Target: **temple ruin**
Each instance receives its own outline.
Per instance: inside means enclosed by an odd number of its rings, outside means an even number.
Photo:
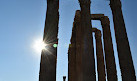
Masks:
[[[124,20],[122,11],[121,6],[122,8],[121,1],[119,0],[110,0],[110,7],[112,11],[113,17],[114,26],[115,32],[116,41],[117,45],[117,49],[118,53],[119,61],[122,77],[122,81],[136,81],[135,69],[134,68],[132,57],[130,48],[128,39],[127,35],[126,28]]]
[[[118,81],[117,71],[116,66],[114,52],[113,44],[111,35],[110,24],[109,18],[103,14],[91,14],[90,11],[90,7],[91,1],[89,0],[78,0],[80,5],[80,10],[77,10],[75,14],[74,22],[73,23],[72,34],[68,51],[68,81],[96,81],[96,77],[98,73],[98,81]],[[41,56],[40,70],[39,77],[39,81],[56,81],[56,70],[57,48],[53,47],[53,44],[56,44],[58,41],[58,33],[59,13],[59,0],[47,0],[47,9],[45,25],[43,40],[46,43],[51,45],[46,48],[51,51],[49,52],[43,50]],[[128,39],[126,31],[125,24],[122,12],[121,5],[121,1],[119,0],[110,0],[110,7],[112,11],[114,25],[117,47],[119,60],[122,77],[122,81],[136,81],[136,76],[131,53]],[[96,28],[93,28],[91,22],[93,20],[99,20],[101,23],[102,27],[102,31]],[[96,48],[94,48],[93,43],[93,33],[95,33],[95,38]],[[96,49],[96,55],[97,63],[95,63],[95,56],[94,49]],[[63,81],[66,81],[66,77],[63,77]],[[97,68],[97,74],[95,70],[95,69]],[[97,64],[97,67],[95,67],[95,64]]]
[[[105,14],[92,14],[91,16],[91,20],[100,20],[101,22],[103,34],[103,39],[104,45],[105,57],[106,65],[107,75],[108,81],[117,81],[117,74],[115,61],[114,52],[112,40],[110,28],[110,22],[108,17],[106,16],[103,15]]]
[[[51,45],[47,45],[49,46],[45,48],[50,51],[43,50],[42,49],[41,58],[40,68],[39,77],[39,81],[56,81],[56,64],[57,60],[56,62],[57,56],[57,48],[53,47],[53,43],[54,44],[58,42],[58,37],[57,39],[58,34],[58,30],[59,16],[59,0],[47,0],[47,10],[46,17],[45,26],[43,40],[46,44],[50,44]]]

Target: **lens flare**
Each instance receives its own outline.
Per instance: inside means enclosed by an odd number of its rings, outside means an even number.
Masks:
[[[56,48],[57,48],[58,45],[57,44],[53,44],[53,47]]]
[[[36,40],[34,43],[34,44],[33,48],[39,53],[44,49],[46,49],[47,44],[45,44],[42,40],[38,39],[40,40]]]

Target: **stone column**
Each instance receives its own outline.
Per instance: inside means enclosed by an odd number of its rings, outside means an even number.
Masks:
[[[74,21],[73,25],[72,34],[71,40],[71,44],[69,45],[68,58],[68,81],[76,81],[76,25]]]
[[[113,20],[114,24],[115,34],[117,46],[119,60],[120,66],[122,77],[122,81],[136,81],[136,78],[135,71],[132,58],[131,53],[131,52],[128,39],[126,29],[124,20],[123,15],[121,8],[121,1],[119,0],[110,0],[110,5],[112,12],[113,16]]]
[[[101,31],[95,28],[91,30],[94,32],[95,32],[96,46],[96,51],[97,61],[97,65],[98,77],[98,81],[106,81],[106,76],[105,69],[104,58],[102,44],[101,35]]]
[[[66,81],[66,76],[63,76],[63,81]]]
[[[113,46],[111,34],[110,27],[110,22],[108,17],[106,16],[105,16],[101,18],[101,22],[103,30],[103,35],[104,43],[105,57],[106,62],[107,76],[108,81],[117,81],[117,74],[115,60]]]
[[[57,36],[58,34],[58,30],[59,14],[59,10],[58,12],[59,6],[59,0],[47,0],[47,11],[46,16],[45,27],[44,32],[43,41],[48,44],[53,44],[57,42],[58,40]],[[56,81],[56,66],[57,52],[57,48],[55,48],[51,45],[52,46],[47,46],[46,49],[48,50],[43,50],[42,52],[41,59],[40,68],[39,81]]]
[[[92,33],[90,32],[92,32],[91,29],[92,25],[91,27],[90,12],[90,2],[91,4],[90,0],[79,0],[80,5],[81,9],[81,17],[80,21],[81,23],[80,25],[83,32],[81,34],[81,40],[82,38],[81,42],[82,40],[80,47],[81,47],[82,59],[82,81],[96,81],[95,66],[94,54],[93,41]]]
[[[74,20],[74,24],[76,28],[76,81],[83,81],[82,78],[82,56],[83,52],[82,54],[82,49],[81,46],[82,48],[81,44],[82,40],[81,36],[83,32],[83,31],[80,25],[80,18],[81,20],[80,16],[81,18],[80,10],[77,10],[75,16]]]

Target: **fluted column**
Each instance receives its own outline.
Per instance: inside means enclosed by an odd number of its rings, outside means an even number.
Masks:
[[[57,37],[58,35],[58,30],[59,14],[59,10],[58,12],[59,6],[59,0],[47,0],[47,10],[46,17],[45,26],[43,40],[46,44],[53,44],[57,43],[58,39]],[[57,48],[55,48],[51,45],[46,47],[47,50],[43,50],[42,52],[41,59],[40,68],[39,81],[56,81],[56,66],[57,52]]]
[[[95,28],[91,30],[94,32],[95,32],[96,46],[96,51],[97,61],[97,65],[98,77],[98,81],[106,81],[106,77],[105,68],[104,59],[103,50],[101,36],[101,31]]]
[[[115,60],[113,46],[111,34],[110,27],[110,22],[108,17],[106,16],[105,16],[101,18],[101,23],[103,30],[103,35],[104,43],[105,57],[106,62],[107,76],[108,81],[117,81],[117,74]]]
[[[126,29],[124,20],[123,15],[121,8],[121,1],[119,0],[110,0],[110,5],[112,12],[113,16],[113,20],[114,24],[115,34],[117,46],[119,60],[120,66],[122,77],[122,81],[136,81],[135,71],[132,58],[131,52],[128,39]]]
[[[90,2],[91,4],[90,0],[79,0],[80,5],[81,9],[81,20],[80,18],[81,25],[80,23],[81,28],[83,31],[81,34],[82,41],[81,43],[82,63],[82,81],[96,81],[95,70],[95,64],[94,55],[93,40],[91,28],[92,26],[91,27],[90,12]]]

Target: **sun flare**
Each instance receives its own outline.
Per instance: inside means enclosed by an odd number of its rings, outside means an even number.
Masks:
[[[33,47],[39,54],[43,49],[46,49],[47,44],[44,43],[43,40],[38,39],[38,40],[35,41]]]

